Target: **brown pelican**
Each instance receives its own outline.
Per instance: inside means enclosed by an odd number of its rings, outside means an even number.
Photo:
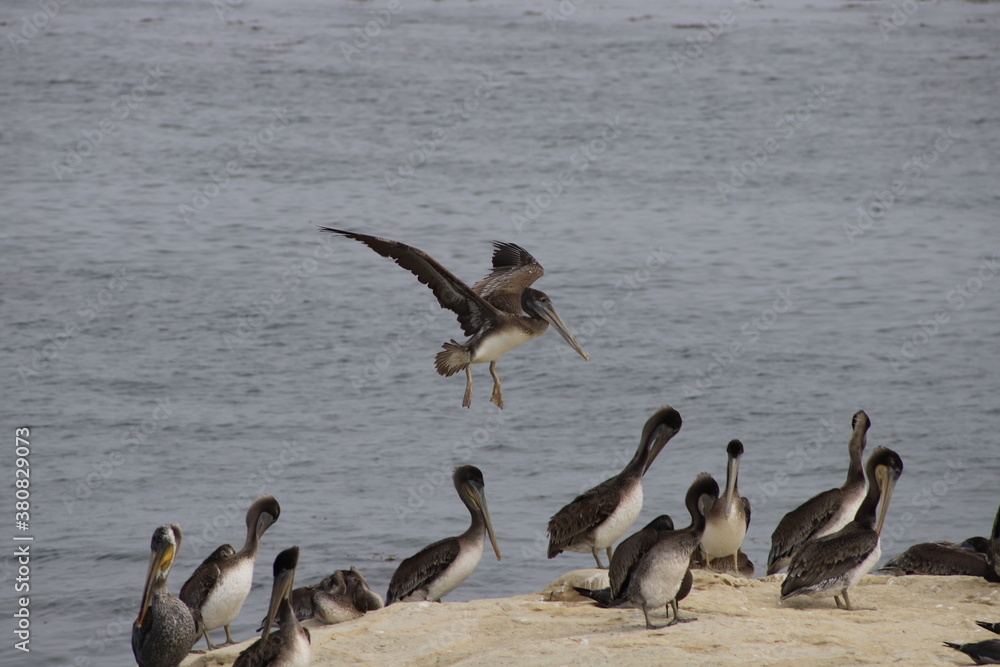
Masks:
[[[718,498],[707,512],[705,529],[701,542],[701,549],[705,556],[706,568],[712,569],[712,559],[735,557],[739,551],[749,526],[751,514],[749,500],[740,496],[738,490],[738,472],[740,459],[744,452],[743,444],[738,440],[733,439],[727,446],[728,461],[726,486],[724,494]]]
[[[787,566],[796,550],[809,540],[837,532],[851,521],[865,496],[866,485],[862,462],[862,456],[866,443],[866,433],[870,426],[870,421],[865,411],[858,411],[852,418],[852,435],[848,445],[850,460],[846,481],[841,487],[827,490],[811,498],[794,510],[784,516],[772,534],[770,552],[768,558],[767,574],[773,574]]]
[[[809,541],[795,552],[786,577],[781,586],[781,601],[802,594],[818,594],[831,591],[839,608],[842,595],[846,609],[852,609],[847,590],[870,570],[881,556],[880,535],[893,489],[903,470],[902,461],[896,452],[884,447],[878,447],[869,457],[866,468],[869,485],[867,493],[853,520],[838,532]]]
[[[493,268],[489,274],[470,288],[423,251],[392,240],[320,226],[322,231],[343,235],[363,243],[382,256],[393,259],[399,266],[408,270],[431,289],[441,306],[456,313],[464,334],[470,338],[462,344],[452,340],[442,346],[444,350],[436,355],[435,366],[439,374],[449,377],[462,370],[466,373],[467,381],[463,407],[471,406],[472,365],[488,362],[494,385],[491,401],[499,407],[503,407],[501,387],[496,371],[496,363],[505,352],[544,333],[550,323],[584,359],[589,359],[554,309],[547,295],[530,287],[543,273],[543,269],[529,253],[515,244],[494,241]]]
[[[972,537],[957,545],[949,542],[932,542],[916,544],[892,558],[879,571],[897,575],[961,575],[982,577],[991,582],[1000,582],[1000,508],[998,508],[990,538]]]
[[[132,627],[132,650],[137,663],[140,667],[172,667],[179,664],[186,656],[198,638],[197,621],[190,608],[167,590],[167,577],[181,545],[182,537],[179,525],[171,524],[157,528],[152,535],[150,559],[139,614]]]
[[[392,576],[386,597],[386,605],[399,601],[440,600],[467,579],[481,559],[485,537],[489,537],[498,561],[501,557],[496,541],[485,497],[483,475],[476,466],[466,465],[455,469],[453,475],[454,484],[463,502],[469,510],[472,520],[469,529],[460,536],[447,538],[429,545],[413,556],[403,560]]]
[[[248,510],[246,516],[247,534],[243,549],[229,556],[223,556],[232,548],[224,544],[198,567],[181,588],[180,597],[188,606],[200,613],[202,619],[201,630],[210,649],[215,648],[210,639],[209,631],[221,627],[225,628],[227,644],[234,644],[229,625],[237,616],[250,590],[255,562],[261,536],[278,518],[280,511],[279,503],[270,495],[265,495],[255,501]]]
[[[745,578],[754,578],[755,572],[755,567],[753,563],[741,548],[734,557],[730,556],[724,558],[714,559],[711,570],[717,572],[730,573],[734,572]],[[703,554],[699,549],[692,556],[691,569],[707,569]]]
[[[232,667],[307,667],[311,660],[311,640],[309,631],[302,627],[292,610],[290,600],[295,570],[300,549],[296,546],[285,550],[278,554],[273,565],[273,584],[271,597],[261,637],[249,647],[241,652]],[[270,633],[271,623],[276,620],[280,629],[275,633]]]
[[[607,549],[609,562],[612,556],[611,545],[627,531],[640,513],[643,501],[642,478],[662,448],[681,429],[682,421],[678,412],[669,406],[663,406],[649,418],[644,426],[637,450],[622,472],[580,495],[550,518],[547,530],[549,537],[548,558],[553,558],[564,550],[593,554],[599,568],[603,568],[599,554],[600,550]]]
[[[708,473],[700,473],[685,496],[685,503],[691,517],[691,524],[686,528],[666,533],[642,556],[634,567],[627,585],[622,592],[622,596],[643,610],[647,629],[658,629],[649,620],[649,609],[669,605],[673,608],[674,618],[666,626],[696,620],[695,618],[679,618],[677,602],[684,579],[688,575],[691,556],[698,547],[706,524],[705,508],[719,495],[719,486]]]
[[[357,568],[353,567],[349,570],[339,570],[315,584],[295,589],[292,593],[291,604],[296,617],[300,621],[315,619],[326,624],[334,624],[358,618],[367,612],[382,608],[384,604],[382,597],[370,589],[366,581]]]
[[[638,532],[623,540],[615,550],[609,566],[609,581],[611,585],[607,588],[594,590],[575,587],[576,591],[592,599],[601,607],[611,607],[618,606],[626,602],[622,592],[627,588],[635,567],[644,555],[666,534],[674,531],[673,520],[667,515],[662,515],[657,517]],[[678,603],[686,597],[691,589],[693,579],[689,568],[685,575],[675,599]]]

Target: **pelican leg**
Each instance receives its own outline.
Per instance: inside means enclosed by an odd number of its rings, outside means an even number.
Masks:
[[[606,550],[606,552],[609,562],[609,569],[612,558],[612,547],[608,546]]]
[[[671,626],[680,623],[692,622],[698,619],[695,617],[691,617],[683,618],[679,617],[678,608],[678,604],[676,599],[670,601],[669,605],[673,608],[674,618],[666,626]]]
[[[839,596],[835,595],[834,597],[837,608],[844,608]]]
[[[494,381],[494,386],[491,401],[501,409],[503,408],[503,402],[500,381],[495,369],[496,365],[495,361],[490,362],[489,369]]]
[[[231,637],[230,627],[227,623],[224,627],[226,634],[226,645],[235,644],[235,640]]]
[[[468,408],[471,406],[472,389],[472,373],[471,364],[469,364],[465,367],[467,378],[467,383],[462,405]]]
[[[592,553],[596,561],[598,569],[607,569],[602,563],[599,556],[599,550],[596,548],[592,548]]]
[[[205,639],[208,646],[208,650],[213,650],[218,647],[212,644],[208,630],[203,628],[202,633]]]
[[[645,619],[646,629],[651,630],[660,629],[666,626],[657,626],[652,624],[650,620],[647,605],[643,602],[642,607]]]
[[[854,610],[850,602],[847,589],[845,588],[842,593],[845,604],[847,610]]]

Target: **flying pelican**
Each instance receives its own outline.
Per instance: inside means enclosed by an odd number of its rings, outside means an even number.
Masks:
[[[708,473],[700,473],[686,494],[685,503],[691,517],[691,524],[686,528],[666,533],[645,553],[633,568],[631,577],[621,594],[630,602],[643,610],[647,629],[655,629],[697,619],[679,617],[677,604],[683,581],[690,572],[689,566],[692,555],[699,545],[706,523],[704,508],[719,496],[718,483]],[[673,608],[673,619],[664,626],[654,626],[649,620],[649,609],[669,605]]]
[[[640,513],[643,501],[642,478],[662,448],[681,429],[682,421],[678,412],[669,406],[663,406],[649,418],[644,426],[638,447],[633,457],[619,474],[584,492],[550,518],[547,530],[549,537],[548,558],[553,558],[564,550],[593,554],[599,569],[604,567],[600,560],[599,551],[606,548],[609,561],[612,557],[611,545],[627,531]]]
[[[626,602],[622,592],[627,589],[635,567],[644,555],[666,534],[674,531],[673,520],[667,515],[659,515],[642,529],[622,541],[616,549],[610,561],[609,574],[610,587],[594,590],[574,587],[577,592],[591,598],[601,607],[613,607]],[[689,568],[685,575],[675,599],[678,603],[688,595],[692,586],[693,579]]]
[[[200,613],[202,620],[201,629],[210,650],[215,648],[210,639],[209,631],[221,627],[225,628],[227,644],[234,643],[230,630],[230,624],[237,616],[250,590],[255,562],[260,540],[266,529],[277,520],[280,513],[280,505],[271,495],[264,495],[251,504],[246,515],[247,536],[243,548],[232,555],[224,556],[233,548],[225,545],[219,548],[197,568],[181,588],[180,597],[188,606]]]
[[[820,594],[832,590],[837,607],[841,607],[840,595],[844,600],[844,608],[852,610],[847,590],[870,570],[881,556],[880,536],[893,489],[903,470],[903,464],[897,453],[885,447],[877,447],[869,458],[866,468],[869,484],[867,493],[853,520],[838,532],[809,541],[795,552],[786,577],[781,586],[781,601],[802,594]]]
[[[454,470],[453,481],[461,499],[471,514],[471,524],[468,530],[460,536],[447,538],[431,544],[412,556],[402,561],[392,576],[386,597],[386,606],[398,601],[440,600],[466,580],[478,564],[482,555],[484,540],[488,535],[498,561],[501,557],[496,541],[485,497],[483,475],[476,466],[467,465],[458,467]]]
[[[384,607],[384,601],[380,595],[371,590],[364,578],[355,566],[348,570],[339,570],[315,584],[295,589],[292,593],[291,604],[296,617],[300,621],[315,619],[326,624],[334,624],[358,618],[368,612]]]
[[[132,650],[137,663],[140,667],[174,667],[184,659],[199,636],[196,619],[190,608],[167,590],[167,578],[182,541],[181,529],[176,523],[156,528],[151,539],[151,554],[139,614],[132,627]]]
[[[858,411],[852,418],[852,435],[848,444],[850,460],[846,481],[841,487],[827,490],[811,498],[782,518],[771,537],[771,547],[768,559],[767,574],[774,574],[788,565],[795,551],[809,540],[837,532],[851,521],[865,496],[866,483],[862,462],[862,456],[866,443],[866,433],[870,426],[870,421],[865,411]]]
[[[585,360],[589,359],[555,310],[547,295],[530,287],[543,273],[543,269],[529,253],[515,244],[494,241],[493,268],[489,274],[470,288],[423,251],[396,241],[320,226],[321,230],[348,237],[363,243],[382,256],[393,259],[399,266],[408,270],[431,289],[442,307],[455,312],[464,334],[470,337],[464,344],[451,339],[435,357],[435,366],[438,374],[449,377],[464,369],[467,380],[462,406],[471,407],[472,365],[488,362],[494,385],[491,401],[501,409],[503,405],[500,381],[496,372],[496,363],[505,352],[544,333],[550,323]]]
[[[744,451],[744,445],[738,440],[734,439],[727,446],[728,461],[725,493],[717,499],[707,513],[705,530],[702,536],[701,548],[705,556],[706,568],[712,569],[712,559],[734,557],[733,562],[738,564],[736,558],[748,529],[751,515],[749,499],[740,496],[738,489],[738,477],[739,463]]]
[[[1000,582],[1000,508],[998,508],[990,538],[972,537],[957,545],[949,542],[932,542],[916,544],[892,558],[879,571],[897,575],[961,575],[982,577],[993,583]]]
[[[232,667],[307,667],[311,660],[311,640],[309,631],[302,627],[292,610],[290,600],[295,569],[297,564],[300,549],[296,546],[285,550],[278,554],[273,565],[273,582],[271,598],[261,637],[249,647],[240,653]],[[273,634],[269,633],[271,625],[276,619],[280,630]]]

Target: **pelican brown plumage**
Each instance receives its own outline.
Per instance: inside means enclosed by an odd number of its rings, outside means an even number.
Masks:
[[[989,539],[980,536],[969,538],[959,544],[947,542],[929,542],[912,545],[903,552],[891,558],[879,571],[895,575],[936,575],[940,576],[957,575],[981,577],[992,583],[1000,582],[1000,507],[998,507]]]
[[[701,539],[701,548],[705,558],[706,569],[712,569],[712,560],[717,559],[732,558],[734,563],[738,564],[737,556],[750,524],[751,512],[749,499],[740,496],[738,489],[738,474],[740,460],[744,452],[744,447],[741,441],[734,439],[727,446],[727,476],[725,490],[715,501],[707,513],[705,529]]]
[[[850,462],[845,482],[841,487],[828,490],[814,496],[782,518],[772,534],[770,551],[768,557],[767,574],[774,574],[789,564],[795,551],[808,541],[836,532],[848,524],[853,518],[865,497],[866,485],[862,457],[866,442],[866,435],[871,423],[865,411],[859,411],[852,416],[852,435],[848,444]]]
[[[788,569],[788,573],[781,586],[781,600],[804,594],[813,595],[831,591],[839,608],[842,595],[845,609],[852,610],[848,589],[870,570],[881,556],[880,536],[894,487],[903,470],[903,464],[897,453],[885,447],[877,447],[869,458],[866,467],[869,486],[868,491],[853,520],[838,532],[811,540],[795,551]]]
[[[139,614],[133,625],[131,638],[134,657],[139,667],[174,667],[184,659],[198,638],[197,619],[191,609],[178,598],[168,592],[167,577],[181,545],[182,537],[179,525],[171,524],[157,528],[152,535],[150,559]]]
[[[685,504],[691,517],[691,523],[687,528],[663,533],[653,546],[646,551],[633,568],[628,582],[619,595],[643,610],[646,629],[659,629],[650,622],[649,611],[660,606],[671,605],[674,617],[666,626],[696,620],[696,618],[679,618],[677,603],[686,577],[690,575],[690,558],[698,547],[706,524],[705,509],[719,494],[718,484],[708,473],[700,473],[690,487],[685,497]]]
[[[583,553],[592,553],[599,568],[604,568],[598,553],[605,548],[610,562],[612,555],[611,546],[629,529],[641,511],[643,501],[642,478],[664,445],[680,430],[682,423],[679,413],[670,406],[663,406],[648,419],[644,426],[637,450],[630,461],[619,474],[584,492],[550,518],[547,529],[549,540],[547,555],[551,559],[565,550]]]
[[[385,600],[386,606],[398,601],[438,601],[465,581],[480,562],[484,546],[484,541],[487,536],[493,547],[497,560],[501,560],[486,501],[482,472],[476,466],[466,465],[454,469],[453,481],[461,499],[471,514],[471,524],[468,530],[460,536],[447,538],[430,544],[414,555],[402,561],[392,576]]]
[[[272,592],[261,638],[241,652],[232,667],[307,667],[311,661],[311,639],[309,631],[302,627],[292,610],[290,601],[295,571],[298,562],[299,548],[295,546],[280,552],[274,561]],[[274,634],[270,632],[271,623],[277,621],[279,628]]]
[[[225,628],[227,644],[233,643],[229,625],[237,616],[251,588],[255,561],[262,535],[280,516],[280,506],[273,496],[265,495],[253,502],[246,513],[247,536],[243,547],[240,551],[227,556],[233,549],[227,545],[220,547],[195,570],[181,588],[180,599],[201,615],[201,629],[210,650],[215,648],[210,639],[209,631],[221,627]]]
[[[415,275],[419,281],[430,288],[442,307],[455,312],[464,334],[470,338],[463,343],[453,340],[443,344],[443,351],[436,354],[435,365],[438,374],[448,377],[464,369],[467,381],[462,406],[471,406],[472,364],[488,363],[494,386],[491,401],[502,409],[503,403],[500,381],[496,371],[496,363],[504,353],[542,334],[551,324],[570,345],[585,359],[589,359],[565,324],[558,315],[547,295],[530,287],[544,272],[541,266],[526,250],[514,244],[495,241],[491,272],[470,288],[425,252],[397,241],[321,226],[320,230],[357,240]]]
[[[610,587],[595,590],[575,587],[576,591],[592,599],[601,607],[616,607],[628,601],[623,595],[628,586],[635,568],[643,556],[665,535],[674,531],[674,525],[670,515],[660,515],[647,524],[644,528],[623,540],[615,550],[610,562],[608,573]],[[692,588],[693,578],[689,568],[674,599],[677,603],[686,598]]]

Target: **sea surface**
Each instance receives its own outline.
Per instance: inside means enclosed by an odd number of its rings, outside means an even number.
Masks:
[[[274,555],[293,544],[302,548],[296,580],[302,585],[354,564],[382,594],[399,559],[466,527],[469,518],[449,480],[456,464],[480,466],[503,561],[486,552],[477,570],[448,600],[530,594],[564,571],[593,565],[587,553],[545,558],[547,519],[582,490],[616,473],[634,452],[644,420],[665,402],[680,411],[685,425],[647,472],[640,526],[664,512],[686,525],[683,494],[699,471],[724,481],[727,441],[745,443],[738,488],[754,505],[745,549],[762,573],[772,530],[784,512],[844,479],[852,413],[863,408],[872,419],[868,445],[893,447],[905,463],[882,537],[886,556],[916,542],[988,534],[1000,497],[1000,77],[1000,4],[988,2],[840,1],[427,0],[56,2],[5,2],[0,10],[0,264],[4,498],[0,663],[39,665],[126,665],[154,528],[177,521],[185,538],[168,582],[174,592],[216,545],[244,543],[244,508],[261,492],[278,498],[282,516],[263,538],[254,587],[232,632],[247,639],[265,613]],[[547,292],[592,359],[586,363],[551,331],[502,358],[504,410],[491,406],[487,367],[476,366],[472,409],[461,408],[464,377],[440,378],[432,365],[440,344],[462,332],[414,277],[354,241],[317,232],[319,224],[389,237],[421,248],[470,284],[488,272],[492,239],[521,243],[548,270],[535,286]],[[30,655],[14,650],[15,579],[14,536],[30,536]],[[25,531],[14,525],[15,428],[30,428],[30,522]]]

